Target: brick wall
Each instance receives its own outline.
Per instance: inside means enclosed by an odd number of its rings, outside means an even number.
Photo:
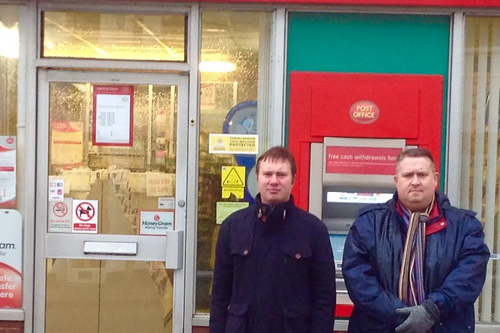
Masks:
[[[24,322],[16,321],[0,321],[0,333],[23,333],[24,331]]]

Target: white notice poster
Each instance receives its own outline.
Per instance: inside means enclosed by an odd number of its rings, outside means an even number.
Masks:
[[[48,232],[55,233],[72,233],[72,226],[71,222],[72,218],[72,208],[73,198],[67,198],[62,201],[53,201],[49,202],[49,211]]]
[[[94,86],[93,97],[94,106],[93,107],[93,145],[118,146],[133,146],[132,130],[133,124],[133,94],[134,90],[133,86]]]
[[[0,207],[14,207],[16,200],[16,137],[12,136],[0,136]]]

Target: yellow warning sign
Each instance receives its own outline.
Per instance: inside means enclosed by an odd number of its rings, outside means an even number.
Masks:
[[[244,197],[244,187],[222,187],[222,198],[229,198],[232,196],[236,197],[234,198],[243,199]]]
[[[245,187],[245,166],[223,166],[221,174],[221,186],[226,187]]]
[[[258,152],[258,135],[246,135],[224,134],[215,134],[211,133],[209,136],[209,153],[214,154],[247,154],[256,155]]]

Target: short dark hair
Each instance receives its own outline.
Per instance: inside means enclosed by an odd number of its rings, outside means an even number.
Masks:
[[[412,148],[404,150],[398,154],[396,161],[396,172],[398,169],[401,161],[406,158],[416,158],[421,157],[426,158],[431,162],[431,166],[434,172],[435,172],[435,163],[432,155],[430,151],[424,148]]]
[[[256,173],[259,173],[260,162],[265,161],[285,161],[289,162],[291,169],[292,178],[295,179],[297,169],[295,160],[293,154],[286,148],[282,146],[275,146],[266,151],[263,155],[261,155],[257,161],[256,166]]]

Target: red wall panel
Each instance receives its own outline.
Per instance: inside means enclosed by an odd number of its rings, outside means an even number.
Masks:
[[[314,142],[323,142],[323,137],[380,138],[393,138],[406,139],[407,145],[417,145],[430,150],[435,159],[436,169],[440,171],[442,109],[443,105],[443,77],[439,75],[422,75],[343,73],[292,72],[290,78],[290,88],[289,147],[297,159],[298,169],[293,193],[299,206],[307,211],[309,202],[309,182],[310,144]],[[368,100],[376,104],[380,110],[380,116],[375,122],[368,124],[359,124],[350,117],[349,110],[353,104],[361,100]]]

